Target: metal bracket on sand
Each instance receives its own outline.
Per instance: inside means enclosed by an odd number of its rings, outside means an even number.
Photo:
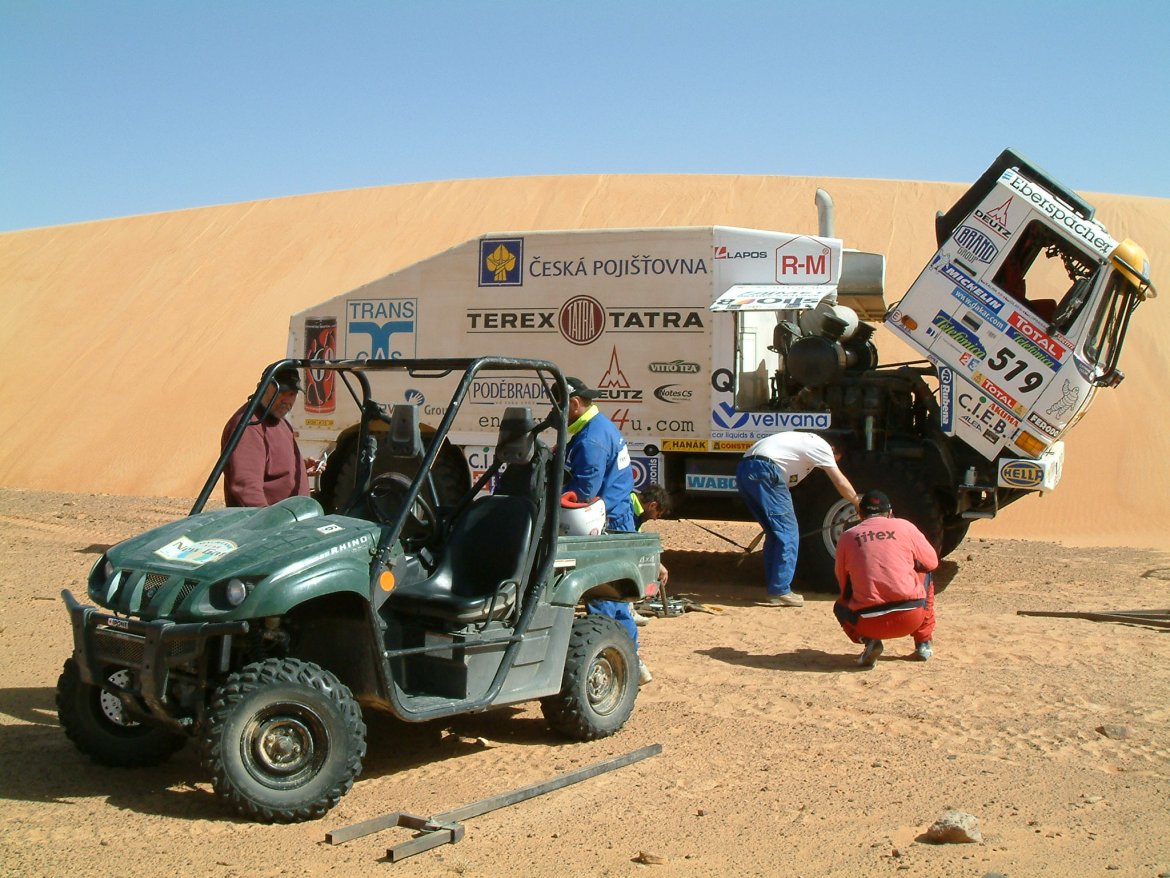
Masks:
[[[454,844],[464,837],[465,831],[460,822],[573,784],[658,754],[662,749],[662,744],[654,744],[629,753],[552,779],[495,796],[428,818],[401,811],[397,811],[326,833],[325,841],[333,846],[386,829],[400,826],[418,831],[419,835],[408,841],[387,849],[387,860],[394,862],[445,844]]]
[[[1094,621],[1118,622],[1166,628],[1170,628],[1170,610],[1164,609],[1150,609],[1148,610],[1127,610],[1086,612],[1070,611],[1034,611],[1018,610],[1017,615],[1030,616],[1084,619]]]

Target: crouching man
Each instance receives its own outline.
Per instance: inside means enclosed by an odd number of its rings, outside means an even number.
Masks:
[[[883,650],[884,639],[912,636],[915,644],[914,658],[924,661],[932,656],[932,638],[935,625],[933,571],[938,565],[938,557],[931,544],[913,523],[893,517],[889,498],[882,491],[870,490],[863,495],[859,505],[861,522],[843,533],[837,544],[836,574],[841,594],[834,605],[834,614],[851,641],[865,645],[857,665],[871,668]]]

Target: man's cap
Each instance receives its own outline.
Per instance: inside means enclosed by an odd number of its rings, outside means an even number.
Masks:
[[[302,389],[299,378],[299,371],[293,367],[286,367],[278,370],[275,374],[276,385],[279,391],[284,392],[295,391],[299,393]]]
[[[577,396],[588,401],[591,401],[603,395],[601,391],[587,386],[580,378],[566,376],[566,381],[568,385],[570,396]]]
[[[871,490],[864,493],[859,504],[862,516],[873,516],[891,511],[891,504],[887,495],[883,492],[879,490]]]

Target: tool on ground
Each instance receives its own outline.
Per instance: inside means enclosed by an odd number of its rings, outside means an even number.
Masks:
[[[763,539],[766,533],[762,530],[756,534],[744,550],[744,554],[738,559],[735,566],[739,567],[747,557]]]
[[[615,758],[539,783],[494,796],[427,818],[401,811],[390,813],[326,833],[325,841],[333,846],[389,828],[400,826],[419,831],[419,835],[408,841],[387,849],[386,855],[391,863],[445,844],[454,844],[464,837],[465,832],[462,821],[539,796],[658,754],[662,749],[662,744],[654,744]]]
[[[1170,628],[1170,610],[1164,609],[1151,609],[1147,610],[1127,610],[1084,612],[1078,611],[1035,611],[1017,610],[1018,615],[1030,616],[1084,619],[1094,621],[1104,621],[1146,625],[1165,628]]]

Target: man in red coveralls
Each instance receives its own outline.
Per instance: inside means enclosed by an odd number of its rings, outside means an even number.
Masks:
[[[851,641],[865,645],[857,664],[862,667],[871,668],[883,650],[883,639],[912,636],[915,643],[914,659],[925,661],[932,656],[932,636],[935,625],[933,577],[929,574],[938,566],[938,557],[933,547],[917,527],[909,521],[893,517],[889,498],[882,491],[872,490],[863,494],[859,507],[861,522],[843,533],[837,543],[836,573],[841,595],[834,604],[834,614]]]
[[[295,403],[300,387],[297,369],[290,367],[277,371],[274,383],[267,387],[249,425],[245,430],[225,467],[224,476],[225,505],[229,506],[260,507],[268,506],[293,496],[303,496],[309,493],[308,476],[316,473],[320,463],[314,459],[303,460],[292,429],[285,417]],[[221,451],[227,442],[247,407],[247,402],[229,420],[221,434]]]

